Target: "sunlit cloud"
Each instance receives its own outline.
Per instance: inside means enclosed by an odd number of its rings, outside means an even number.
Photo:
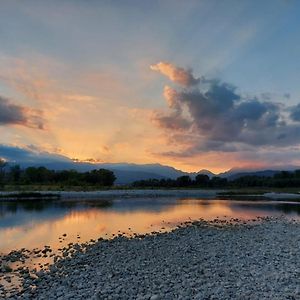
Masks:
[[[166,76],[172,81],[181,85],[187,87],[195,85],[200,82],[199,81],[200,79],[195,78],[192,73],[192,70],[187,70],[180,67],[174,66],[173,64],[166,62],[160,62],[158,63],[150,66],[151,70],[160,72],[162,74]]]

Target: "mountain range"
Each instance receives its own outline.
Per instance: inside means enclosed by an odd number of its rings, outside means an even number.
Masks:
[[[296,166],[284,166],[267,169],[252,169],[234,168],[219,174],[215,174],[207,170],[203,169],[197,172],[185,172],[172,167],[159,164],[143,164],[121,163],[92,163],[75,161],[65,156],[46,152],[39,152],[34,149],[26,149],[10,146],[0,145],[0,158],[4,158],[10,165],[18,164],[23,168],[31,166],[44,166],[50,169],[56,170],[73,169],[81,172],[102,168],[108,169],[114,172],[117,178],[116,183],[119,184],[128,184],[138,180],[148,179],[152,178],[159,179],[168,179],[166,178],[176,179],[177,177],[187,175],[194,179],[197,174],[204,174],[210,177],[217,176],[231,180],[247,175],[266,176],[272,176],[281,170],[291,171],[300,168]]]

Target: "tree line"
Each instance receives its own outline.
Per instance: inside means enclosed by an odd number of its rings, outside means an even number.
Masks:
[[[228,180],[228,179],[215,176],[211,178],[207,175],[202,174],[198,174],[194,179],[187,175],[181,176],[176,179],[152,179],[135,181],[133,184],[133,187],[137,187],[166,188],[187,187],[204,188],[240,188],[263,187],[285,188],[286,187],[300,187],[300,170],[290,171],[281,171],[276,173],[272,176],[264,176],[248,175],[242,176],[233,180]]]
[[[63,170],[59,171],[55,170],[50,170],[45,167],[29,167],[23,169],[18,165],[9,166],[5,161],[0,159],[0,186],[12,184],[17,185],[32,185],[36,184],[45,185],[56,185],[79,186],[83,185],[104,186],[108,187],[113,185],[116,179],[115,175],[112,171],[105,169],[97,169],[86,172],[79,172],[75,170]]]

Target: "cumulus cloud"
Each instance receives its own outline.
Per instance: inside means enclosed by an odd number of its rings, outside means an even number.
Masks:
[[[14,104],[8,99],[0,96],[0,125],[10,125],[14,124],[17,125],[21,125],[34,128],[43,129],[43,122],[40,111],[36,110],[26,107]]]
[[[175,66],[173,64],[166,62],[160,62],[158,63],[150,66],[151,69],[160,73],[166,76],[172,81],[183,86],[188,87],[198,84],[200,80],[199,78],[195,78],[192,73],[192,70],[187,70],[183,68]]]
[[[169,108],[169,112],[158,111],[154,113],[153,119],[158,126],[166,131],[172,142],[182,146],[183,150],[179,152],[167,152],[163,154],[170,156],[192,156],[202,152],[213,151],[231,152],[240,151],[251,148],[276,146],[283,147],[300,144],[300,104],[294,107],[288,107],[281,103],[275,102],[265,98],[261,100],[257,97],[246,97],[240,94],[234,86],[216,79],[208,79],[202,76],[200,80],[196,80],[192,73],[181,68],[165,63],[160,63],[151,67],[156,71],[159,71],[180,86],[174,88],[166,86],[163,93]],[[291,111],[290,116],[286,114],[287,109]]]
[[[300,122],[300,104],[299,104],[295,106],[290,109],[291,111],[290,116],[293,121],[295,121]]]

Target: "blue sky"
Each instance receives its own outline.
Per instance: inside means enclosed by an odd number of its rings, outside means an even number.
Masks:
[[[191,146],[187,141],[187,133],[180,139],[174,139],[179,133],[157,124],[157,114],[168,114],[168,107],[163,95],[164,85],[175,86],[170,80],[151,70],[149,66],[162,62],[170,63],[192,73],[195,78],[203,76],[208,79],[217,79],[236,87],[235,91],[242,99],[264,101],[282,104],[279,121],[299,102],[300,48],[299,20],[300,2],[291,0],[251,1],[225,0],[221,1],[23,1],[6,0],[0,2],[0,98],[6,100],[1,109],[10,105],[17,105],[24,115],[23,119],[14,118],[9,122],[2,122],[0,143],[26,149],[33,148],[84,160],[92,158],[104,162],[128,162],[145,163],[158,162],[172,165],[185,170],[196,170],[203,167],[219,171],[235,166],[248,165],[273,164],[276,156],[276,162],[298,163],[297,151],[298,143],[287,142],[284,147],[273,142],[260,144],[255,158],[247,147],[254,147],[239,136],[233,143],[244,143],[232,151],[207,147],[211,142],[201,127],[196,133],[189,130],[188,135],[198,140],[196,149],[203,142],[207,152],[193,150],[193,157],[183,155]],[[297,128],[279,128],[282,137],[284,130],[295,132]],[[214,135],[214,145],[225,140]],[[179,158],[166,153],[181,153]],[[287,118],[287,123],[296,121]],[[278,130],[279,122],[273,129]],[[199,126],[199,121],[192,126]],[[282,158],[279,153],[286,154]],[[182,109],[192,109],[188,106]]]

